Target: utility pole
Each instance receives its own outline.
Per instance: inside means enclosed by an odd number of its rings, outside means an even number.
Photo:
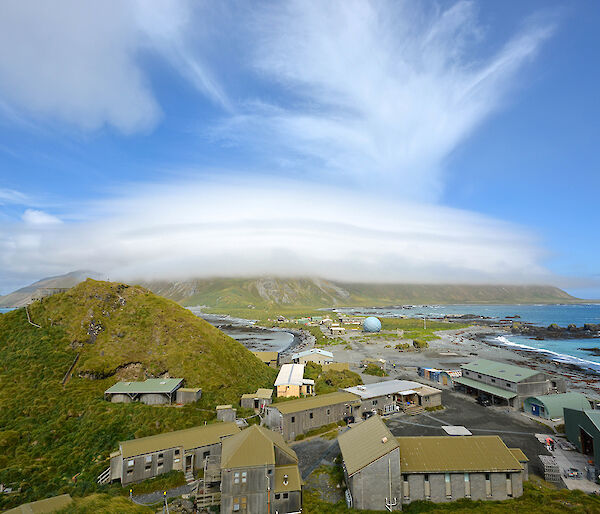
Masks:
[[[424,324],[424,328],[426,331],[426,319],[424,316],[423,320]]]

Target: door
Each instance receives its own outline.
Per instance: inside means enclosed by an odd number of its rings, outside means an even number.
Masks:
[[[445,375],[442,375],[442,381],[443,385],[447,386],[448,384],[448,380],[447,375],[443,374]]]
[[[539,406],[535,404],[532,404],[532,414],[536,416],[539,416]]]
[[[191,471],[189,472],[193,471],[193,454],[189,454],[185,456],[185,470],[186,472]]]

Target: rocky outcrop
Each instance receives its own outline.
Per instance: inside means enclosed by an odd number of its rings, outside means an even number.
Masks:
[[[600,337],[600,324],[585,324],[579,328],[575,324],[571,324],[566,327],[562,327],[555,323],[551,324],[546,327],[542,327],[523,323],[515,322],[510,329],[513,334],[525,335],[535,339],[543,340],[544,339],[579,339],[596,337]]]

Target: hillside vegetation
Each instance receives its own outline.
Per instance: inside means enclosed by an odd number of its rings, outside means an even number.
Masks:
[[[214,406],[218,403],[237,402],[241,393],[272,386],[276,371],[263,364],[240,344],[174,302],[160,298],[142,288],[89,280],[68,291],[34,304],[30,307],[31,319],[43,328],[36,328],[28,323],[24,308],[0,315],[0,482],[23,491],[18,495],[0,495],[0,509],[64,492],[80,495],[98,490],[121,493],[121,487],[113,486],[100,488],[96,484],[96,476],[108,466],[109,453],[115,450],[119,441],[197,425],[215,418]],[[138,404],[113,404],[103,400],[103,392],[122,376],[134,375],[140,378],[158,373],[185,378],[189,385],[203,387],[203,396],[200,402],[179,408]],[[78,352],[81,356],[70,380],[63,386],[62,381]]]
[[[288,309],[351,306],[376,306],[411,304],[422,304],[485,303],[489,304],[516,303],[564,303],[581,301],[560,289],[550,286],[451,285],[399,284],[377,284],[345,283],[314,279],[259,278],[252,279],[203,279],[174,282],[150,282],[144,284],[156,293],[186,305],[205,305],[218,311],[231,313],[253,309],[260,311],[275,309],[284,310]]]

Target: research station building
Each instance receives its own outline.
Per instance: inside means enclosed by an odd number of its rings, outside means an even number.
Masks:
[[[266,411],[265,423],[270,429],[280,433],[286,441],[294,440],[299,435],[304,434],[310,430],[332,423],[336,423],[353,414],[353,407],[360,407],[360,396],[344,391],[339,391],[332,393],[277,403],[267,406]]]
[[[174,470],[187,472],[203,468],[208,457],[221,454],[221,442],[223,438],[236,434],[240,431],[235,423],[223,423],[219,422],[201,426],[120,442],[118,451],[111,454],[110,467],[99,478],[100,484],[119,480],[123,486],[149,479]]]
[[[467,393],[490,399],[493,404],[505,405],[517,410],[523,409],[524,400],[530,396],[545,395],[552,393],[566,392],[564,379],[549,376],[536,370],[484,359],[480,359],[461,366],[462,376],[453,380],[454,387]]]
[[[394,437],[379,417],[375,416],[341,434],[338,439],[342,455],[347,487],[346,498],[348,506],[360,509],[385,510],[401,510],[402,505],[418,500],[426,500],[439,503],[465,498],[476,500],[501,500],[521,496],[527,471],[527,459],[520,449],[509,449],[498,436],[448,436]]]
[[[114,403],[129,403],[137,401],[150,405],[169,404],[176,403],[181,404],[194,402],[201,398],[201,388],[186,388],[182,387],[184,382],[183,378],[158,378],[156,379],[148,379],[144,381],[124,381],[118,382],[104,392],[105,399]]]
[[[265,428],[254,425],[224,440],[221,457],[221,513],[228,514],[236,512],[247,513],[299,513],[302,509],[302,482],[298,466],[298,459],[294,451],[286,444],[281,435]]]

